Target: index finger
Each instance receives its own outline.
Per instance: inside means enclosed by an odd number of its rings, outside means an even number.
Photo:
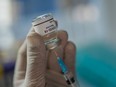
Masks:
[[[75,71],[75,61],[76,51],[76,47],[72,42],[68,42],[66,46],[64,52],[65,53],[64,57],[65,55],[64,60],[65,64],[66,64],[70,71],[74,73]]]
[[[67,43],[68,37],[68,35],[66,31],[62,30],[61,29],[58,33],[57,37],[61,40],[60,45],[64,48]]]

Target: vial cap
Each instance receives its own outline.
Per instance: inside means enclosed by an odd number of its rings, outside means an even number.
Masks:
[[[49,14],[45,14],[37,17],[32,21],[32,25],[34,26],[46,21],[51,20],[49,19],[53,19],[53,17],[51,13],[47,13]]]

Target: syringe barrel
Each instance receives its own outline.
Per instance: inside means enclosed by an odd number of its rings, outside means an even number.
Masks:
[[[76,81],[72,73],[71,72],[67,72],[69,73],[64,74],[64,77],[66,81],[69,86],[70,87],[80,87],[78,81]]]

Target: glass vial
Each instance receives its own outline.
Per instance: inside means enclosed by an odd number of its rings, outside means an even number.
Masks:
[[[57,37],[57,23],[54,19],[52,15],[53,14],[47,13],[49,14],[46,14],[39,16],[33,20],[32,24],[34,28],[35,32],[36,32],[40,35],[41,35],[43,39],[47,49],[51,50],[52,49],[56,48],[59,44],[60,41],[59,40]]]

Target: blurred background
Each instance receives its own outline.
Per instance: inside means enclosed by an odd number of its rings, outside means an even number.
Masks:
[[[0,87],[12,87],[12,81],[15,63],[16,58],[18,49],[22,43],[25,38],[27,33],[30,29],[32,20],[37,16],[46,13],[52,13],[55,19],[58,20],[59,28],[59,29],[63,29],[67,31],[69,35],[69,40],[73,41],[76,45],[77,49],[76,62],[76,70],[77,78],[79,81],[81,87],[116,87],[116,28],[115,30],[116,24],[116,0],[0,0]]]

